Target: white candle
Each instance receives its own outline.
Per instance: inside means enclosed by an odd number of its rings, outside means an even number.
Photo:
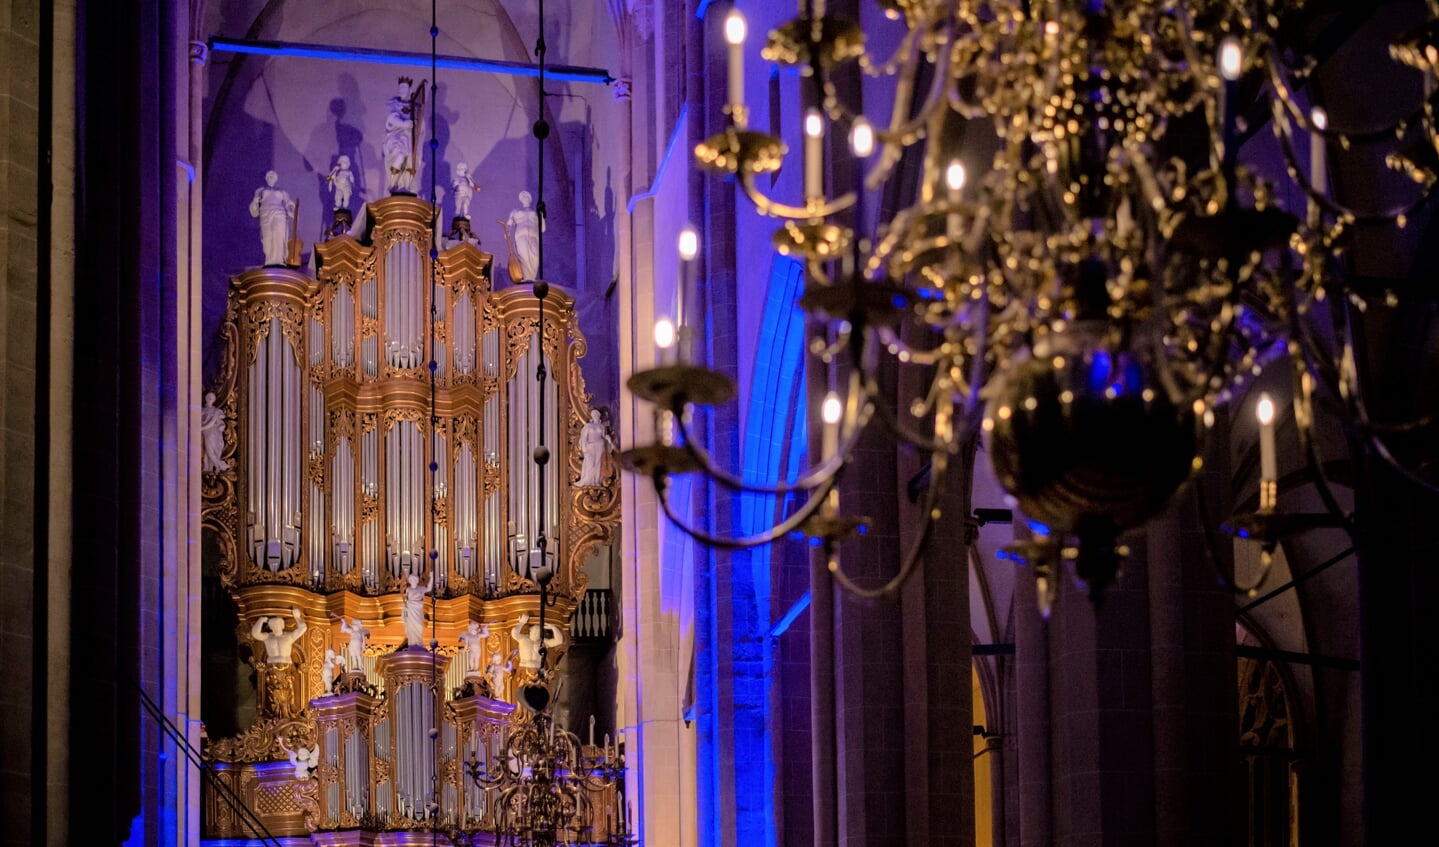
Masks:
[[[804,192],[807,200],[817,200],[823,197],[823,166],[822,145],[824,125],[823,117],[818,109],[809,109],[806,114],[804,122]]]
[[[966,174],[963,164],[957,159],[950,162],[946,170],[945,178],[947,189],[947,199],[952,209],[957,209],[961,196],[961,191],[965,181]],[[960,235],[960,216],[958,211],[951,211],[947,216],[947,235],[951,242],[957,242]]]
[[[594,746],[594,732],[596,720],[594,715],[591,715],[589,722],[588,745],[592,747]]]
[[[738,10],[730,12],[725,20],[724,29],[725,40],[728,44],[728,98],[732,119],[737,123],[741,123],[741,114],[744,100],[743,91],[744,72],[743,67],[743,46],[746,36],[746,22],[744,17]]]
[[[668,351],[673,347],[676,339],[676,332],[675,327],[668,317],[661,317],[656,322],[654,328],[654,339],[656,346],[656,366],[662,366],[668,364],[669,355]]]
[[[1267,393],[1262,393],[1256,405],[1256,415],[1259,425],[1259,435],[1261,470],[1261,483],[1271,483],[1277,481],[1277,461],[1274,428],[1275,409],[1273,401]]]
[[[1327,127],[1327,113],[1320,107],[1314,107],[1311,112],[1311,124],[1313,128],[1310,135],[1310,173],[1312,186],[1315,193],[1319,195],[1327,194],[1327,170],[1324,131]]]
[[[1241,74],[1243,63],[1243,53],[1239,40],[1231,36],[1224,38],[1220,45],[1218,59],[1220,75],[1227,81],[1236,81]]]
[[[822,459],[827,460],[837,451],[838,426],[842,413],[842,404],[836,392],[830,391],[826,396],[822,404],[821,413],[823,424],[822,451]]]
[[[1242,49],[1238,40],[1231,36],[1224,39],[1220,45],[1217,58],[1218,68],[1222,81],[1217,103],[1218,109],[1217,117],[1221,126],[1221,136],[1225,145],[1225,156],[1231,155],[1229,148],[1234,139],[1233,127],[1229,110],[1232,104],[1237,81],[1242,72],[1243,58]]]
[[[686,310],[694,284],[695,260],[698,252],[699,240],[696,228],[688,223],[681,231],[678,240],[678,252],[681,259],[676,308],[677,316],[677,360],[681,362],[687,361],[687,355],[692,344],[692,334],[687,327]]]

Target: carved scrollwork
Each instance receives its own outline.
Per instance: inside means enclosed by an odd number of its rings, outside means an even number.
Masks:
[[[318,829],[320,822],[319,793],[319,784],[313,779],[298,782],[294,787],[293,796],[295,803],[303,813],[305,826],[308,831],[313,833]]]
[[[386,433],[396,424],[402,422],[411,422],[417,425],[421,433],[427,433],[428,429],[427,423],[428,415],[424,410],[414,407],[387,408],[383,412],[383,428]]]
[[[605,463],[601,485],[582,487],[572,484],[569,489],[573,521],[569,543],[568,572],[571,576],[572,596],[579,600],[589,579],[583,569],[584,563],[595,547],[612,542],[620,520],[620,492],[618,463],[612,460]],[[580,430],[589,419],[592,403],[579,362],[587,351],[587,341],[578,326],[571,325],[569,329],[570,342],[565,359],[568,378],[565,385],[567,405],[569,411],[567,465],[571,481],[578,480],[583,458],[578,442]]]
[[[371,523],[377,519],[379,507],[378,488],[376,495],[364,494],[360,498],[359,522],[361,526]]]
[[[324,487],[326,474],[325,475],[326,456],[322,453],[317,454],[311,454],[308,458],[306,466],[306,477],[309,482],[315,485]]]
[[[246,558],[246,565],[241,581],[246,584],[304,585],[310,580],[305,568],[299,567],[290,567],[277,571],[271,571],[267,568],[256,566]]]
[[[252,363],[256,360],[260,343],[268,336],[272,319],[278,318],[282,334],[290,344],[290,352],[297,366],[303,367],[304,363],[301,359],[301,351],[304,347],[302,330],[303,316],[300,308],[289,301],[263,300],[247,304],[244,315],[250,334],[247,363]]]
[[[497,395],[500,390],[501,383],[497,375],[484,375],[479,381],[483,397],[486,400]]]
[[[288,755],[284,750],[316,746],[318,733],[315,722],[305,719],[266,718],[238,735],[210,743],[203,752],[210,761],[234,763],[255,763],[286,760]]]
[[[478,423],[472,416],[461,416],[453,419],[454,438],[456,449],[467,444],[474,450],[478,429]]]
[[[486,459],[482,466],[482,499],[487,500],[498,491],[501,479],[501,467],[498,461]]]
[[[506,339],[506,382],[514,380],[517,375],[521,359],[530,342],[530,338],[536,327],[536,321],[532,319],[518,319],[510,321],[505,329]]]
[[[330,410],[330,428],[332,436],[337,440],[342,437],[347,438],[353,441],[355,437],[355,416],[353,410],[344,407]]]

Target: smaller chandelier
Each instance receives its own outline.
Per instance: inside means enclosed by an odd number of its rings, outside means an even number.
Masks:
[[[630,826],[622,789],[625,765],[622,740],[612,743],[607,735],[602,746],[583,744],[575,734],[557,726],[548,710],[522,716],[506,737],[492,762],[468,761],[466,771],[476,786],[486,791],[495,805],[497,844],[506,845],[591,847],[595,845],[629,845],[639,843]]]

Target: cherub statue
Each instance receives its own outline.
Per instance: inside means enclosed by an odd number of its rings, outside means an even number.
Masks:
[[[364,627],[360,618],[356,617],[350,620],[344,618],[340,619],[341,632],[349,636],[348,643],[344,650],[347,670],[351,672],[359,672],[363,670],[363,660],[365,641],[371,634],[369,630]]]
[[[468,219],[471,200],[475,191],[478,190],[468,171],[467,163],[462,162],[456,165],[455,174],[452,184],[454,190],[455,216]]]
[[[325,179],[334,197],[333,209],[338,210],[348,210],[355,181],[354,175],[350,168],[351,162],[348,156],[343,154],[338,156],[336,164]]]
[[[490,634],[489,624],[482,625],[474,621],[470,621],[466,630],[460,634],[459,641],[460,647],[466,650],[467,660],[467,676],[478,677],[482,675],[483,644]]]
[[[313,772],[319,765],[319,749],[318,745],[312,748],[303,745],[295,749],[288,750],[289,760],[294,770],[293,773],[295,780],[306,781],[310,779]]]
[[[519,665],[522,669],[537,671],[541,669],[541,661],[540,650],[541,646],[548,649],[562,645],[564,641],[564,634],[552,624],[545,624],[546,631],[542,640],[541,627],[537,624],[526,627],[529,620],[528,613],[520,614],[517,624],[511,631],[511,635],[516,641],[519,653]]]
[[[215,405],[215,393],[207,392],[204,396],[204,403],[201,409],[202,471],[207,472],[220,472],[229,468],[228,462],[222,457],[224,446],[224,412]]]
[[[321,676],[324,689],[324,696],[330,696],[334,694],[334,682],[338,671],[343,671],[345,664],[344,659],[332,648],[326,648],[325,657],[322,663]]]
[[[504,691],[505,680],[513,671],[513,662],[500,663],[502,658],[500,652],[492,652],[486,674],[490,684],[492,698],[499,699]]]

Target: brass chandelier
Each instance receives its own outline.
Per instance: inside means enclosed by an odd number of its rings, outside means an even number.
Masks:
[[[1311,437],[1316,391],[1326,391],[1385,458],[1383,432],[1426,421],[1380,425],[1368,419],[1345,316],[1365,304],[1343,281],[1343,252],[1357,224],[1405,226],[1439,180],[1439,143],[1430,95],[1439,55],[1435,3],[1428,4],[1430,22],[1391,47],[1392,59],[1424,75],[1426,96],[1392,125],[1352,132],[1333,126],[1306,86],[1318,61],[1295,47],[1294,23],[1314,4],[1256,0],[879,0],[884,14],[904,28],[892,56],[873,56],[858,23],[828,13],[822,0],[806,0],[798,17],[767,34],[762,59],[799,70],[814,105],[803,115],[803,197],[789,204],[767,195],[758,178],[776,172],[791,153],[782,139],[753,128],[743,96],[746,22],[736,10],[725,22],[729,59],[728,127],[694,149],[700,167],[736,182],[758,211],[784,222],[772,236],[776,250],[804,262],[808,351],[827,365],[829,391],[813,411],[823,420],[823,447],[795,482],[758,488],[716,464],[696,434],[694,410],[733,398],[734,383],[687,354],[682,308],[678,354],[629,380],[630,391],[656,405],[656,441],[625,452],[627,467],[651,477],[669,519],[703,544],[733,548],[761,545],[800,530],[823,546],[837,584],[862,597],[892,596],[916,568],[937,519],[950,460],[983,435],[998,479],[1036,531],[1010,554],[1034,565],[1046,611],[1066,562],[1095,598],[1113,580],[1126,554],[1119,535],[1150,520],[1198,469],[1214,411],[1271,361],[1288,360],[1301,449],[1336,525],[1350,526],[1323,474]],[[866,523],[839,510],[838,485],[861,434],[874,426],[929,455],[932,477],[920,504],[925,523],[892,579],[861,587],[840,566],[839,544]],[[735,492],[798,493],[799,505],[751,537],[717,537],[689,524],[666,496],[670,475],[699,472]],[[1414,178],[1414,193],[1392,209],[1353,209],[1336,202],[1326,187],[1329,149],[1384,144],[1389,166]],[[1267,556],[1292,525],[1277,513],[1271,400],[1257,512],[1233,520],[1238,534],[1258,540]],[[1285,173],[1260,174],[1237,160],[1257,91],[1266,94]],[[889,80],[893,103],[888,118],[868,116],[849,105],[855,75]],[[926,390],[898,405],[879,375],[918,368]],[[897,182],[913,203],[875,222],[870,197]],[[826,166],[848,157],[857,176],[852,186],[825,186]],[[1277,186],[1286,181],[1307,199],[1307,209],[1286,211],[1276,203]],[[1317,333],[1316,313],[1334,325]],[[660,346],[675,333],[661,325]]]
[[[549,711],[540,709],[519,723],[506,735],[497,755],[490,762],[470,761],[465,768],[471,781],[491,796],[497,812],[495,836],[498,844],[543,847],[560,844],[587,847],[594,845],[628,845],[638,843],[629,827],[624,800],[617,792],[626,771],[622,742],[612,743],[607,735],[601,748],[590,738],[587,746],[574,734],[556,726]]]

